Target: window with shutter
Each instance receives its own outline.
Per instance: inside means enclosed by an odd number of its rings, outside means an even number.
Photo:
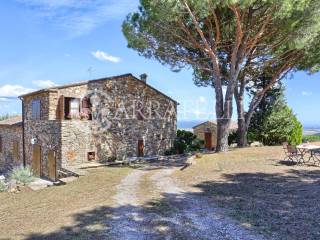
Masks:
[[[78,117],[79,113],[80,103],[79,104],[79,99],[72,99],[70,102],[70,112],[71,116],[74,116],[74,118]]]
[[[32,120],[40,120],[41,118],[41,104],[40,100],[33,100],[32,103],[32,117],[31,115]]]
[[[59,98],[56,110],[56,118],[57,120],[61,120],[65,119],[65,108],[64,101],[65,103],[64,97],[62,94]]]
[[[78,119],[80,116],[80,99],[76,98],[65,97],[65,119]]]
[[[92,106],[89,98],[88,97],[84,97],[82,100],[81,117],[83,119],[92,120]]]

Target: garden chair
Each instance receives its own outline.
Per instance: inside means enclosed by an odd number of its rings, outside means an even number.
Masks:
[[[315,150],[317,151],[313,151],[311,156],[313,159],[314,163],[319,165],[320,163],[320,150]]]
[[[284,161],[288,161],[289,159],[289,155],[290,155],[288,151],[288,144],[289,146],[288,142],[284,142],[282,143],[283,147],[283,148],[285,155]]]
[[[286,151],[285,149],[286,156],[285,160],[292,161],[290,162],[302,163],[304,162],[303,155],[303,154],[298,151],[297,147],[293,145],[287,144]]]

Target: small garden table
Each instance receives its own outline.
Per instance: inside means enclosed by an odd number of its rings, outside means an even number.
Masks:
[[[312,161],[311,160],[315,163],[317,163],[314,161],[318,161],[316,162],[320,163],[320,160],[316,155],[317,152],[320,152],[320,146],[314,145],[304,144],[300,144],[302,145],[297,146],[297,149],[301,155],[303,160],[303,163],[305,163],[305,157],[307,153],[310,153],[310,157],[309,157],[308,161]]]

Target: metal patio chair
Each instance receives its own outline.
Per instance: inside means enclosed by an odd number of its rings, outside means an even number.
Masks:
[[[301,163],[305,160],[303,160],[303,156],[296,147],[296,146],[291,145],[287,142],[283,142],[283,148],[285,155],[284,161],[289,161],[293,163]]]
[[[285,155],[284,161],[289,161],[289,155],[290,155],[288,151],[288,144],[289,146],[288,142],[284,142],[282,143],[283,147],[283,148]]]
[[[312,159],[314,163],[314,164],[319,165],[320,165],[320,150],[315,150],[311,152],[310,160],[311,159]]]

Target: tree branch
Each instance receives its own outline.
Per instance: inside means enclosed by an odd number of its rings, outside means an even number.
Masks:
[[[203,32],[199,26],[199,23],[189,6],[185,0],[180,0],[182,1],[190,16],[194,25],[195,25],[196,30],[200,36],[208,53],[211,58],[213,66],[213,70],[215,83],[214,82],[216,97],[217,98],[216,105],[216,109],[217,113],[221,116],[216,116],[218,117],[222,117],[223,113],[223,99],[222,86],[220,68],[218,58],[215,51],[211,48]]]

